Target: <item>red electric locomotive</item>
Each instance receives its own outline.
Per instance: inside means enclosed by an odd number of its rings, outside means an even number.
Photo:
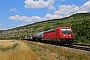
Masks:
[[[58,27],[55,29],[44,32],[44,40],[51,40],[56,41],[63,44],[72,44],[73,42],[73,37],[74,37],[71,27]]]

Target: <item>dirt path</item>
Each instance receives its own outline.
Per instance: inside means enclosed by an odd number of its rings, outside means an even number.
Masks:
[[[21,41],[17,41],[18,44],[19,42],[19,46],[20,45],[16,51],[19,56],[21,56],[20,60],[24,60],[22,59],[27,60],[40,60],[40,57],[29,48],[25,43]],[[23,58],[22,56],[23,54]]]

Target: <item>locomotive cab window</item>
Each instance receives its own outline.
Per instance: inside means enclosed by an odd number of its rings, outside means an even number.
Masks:
[[[61,29],[63,34],[71,34],[71,32],[72,34],[71,29],[65,28],[63,28]]]

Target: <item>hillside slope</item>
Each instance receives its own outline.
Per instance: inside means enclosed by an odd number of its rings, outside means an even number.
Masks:
[[[67,17],[60,19],[56,19],[50,20],[39,22],[32,24],[31,24],[24,26],[19,27],[7,30],[0,31],[0,39],[19,39],[27,35],[29,35],[43,31],[44,31],[55,28],[58,26],[71,26],[73,30],[75,37],[74,39],[76,43],[84,43],[88,44],[86,43],[90,44],[90,24],[89,26],[90,22],[90,13],[76,13],[78,14],[74,14],[68,17]]]

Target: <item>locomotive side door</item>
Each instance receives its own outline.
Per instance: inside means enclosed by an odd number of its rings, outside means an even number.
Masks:
[[[59,27],[57,30],[56,28],[56,39],[61,39],[62,35],[61,30]]]

